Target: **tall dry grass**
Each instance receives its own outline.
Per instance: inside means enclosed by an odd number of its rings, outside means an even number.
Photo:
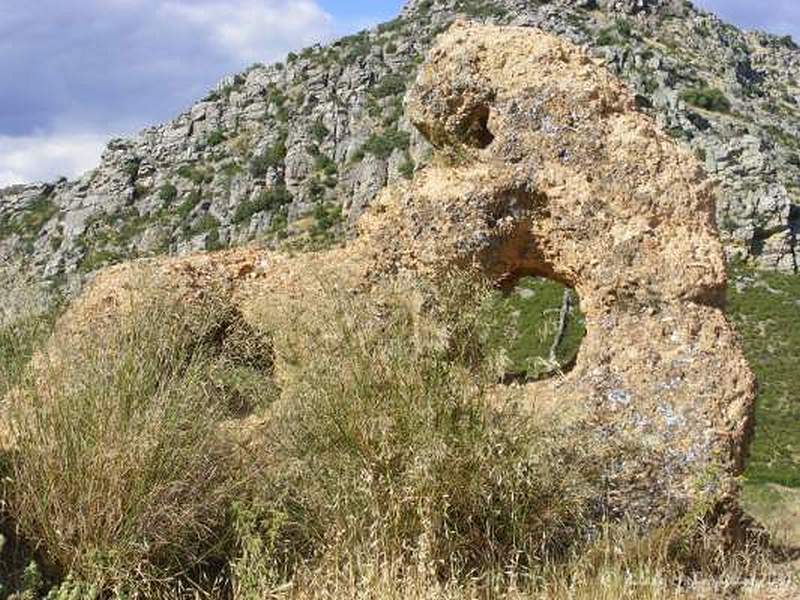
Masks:
[[[475,290],[451,287],[438,295],[452,304],[424,312],[423,307],[434,295],[410,287],[390,291],[379,305],[362,296],[336,294],[314,312],[288,314],[275,342],[279,361],[289,366],[282,381],[283,396],[264,432],[268,492],[263,500],[268,516],[262,525],[272,537],[277,572],[285,576],[299,562],[328,556],[334,547],[341,560],[367,552],[383,562],[419,564],[443,577],[468,577],[494,567],[519,568],[563,554],[600,515],[603,453],[575,441],[580,430],[568,424],[538,424],[532,417],[490,405],[490,392],[498,376],[488,349],[480,346],[489,336]]]
[[[10,458],[3,514],[34,547],[44,573],[55,576],[54,598],[92,598],[104,595],[149,598],[326,599],[343,598],[465,599],[470,598],[680,598],[738,594],[742,597],[791,597],[792,581],[753,552],[725,555],[709,536],[686,540],[678,530],[649,534],[608,521],[603,507],[607,489],[604,464],[638,448],[633,440],[599,442],[590,428],[569,418],[545,421],[495,397],[494,386],[505,362],[493,346],[485,285],[459,275],[433,286],[416,282],[393,282],[367,296],[338,288],[336,282],[320,281],[318,296],[266,306],[247,323],[216,294],[191,305],[156,294],[111,327],[58,346],[57,361],[44,354],[20,380],[12,408],[18,449]]]
[[[10,459],[10,477],[6,495],[7,511],[25,538],[35,544],[48,571],[61,576],[70,575],[104,589],[128,590],[168,582],[223,557],[228,506],[246,482],[246,470],[239,469],[235,450],[219,433],[220,422],[254,408],[261,398],[254,398],[252,386],[242,384],[242,369],[266,378],[271,367],[268,353],[250,336],[242,335],[243,321],[212,296],[191,305],[155,296],[120,321],[82,336],[68,338],[68,349],[54,343],[42,351],[11,397],[10,411],[16,448]]]

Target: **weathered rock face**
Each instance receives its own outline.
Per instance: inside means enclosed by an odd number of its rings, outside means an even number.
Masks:
[[[573,371],[566,378],[529,386],[530,403],[584,407],[608,435],[626,434],[644,441],[650,452],[615,473],[628,482],[616,508],[645,520],[672,519],[703,499],[723,498],[733,490],[732,476],[741,473],[752,426],[755,381],[721,309],[726,283],[724,255],[716,230],[712,188],[696,159],[635,110],[635,100],[623,84],[576,47],[547,35],[520,28],[489,28],[460,25],[441,38],[423,68],[409,99],[408,116],[437,149],[459,155],[461,164],[450,169],[429,169],[407,189],[388,193],[380,201],[399,215],[401,225],[387,228],[375,219],[365,237],[374,240],[381,232],[407,231],[404,243],[392,245],[387,236],[376,246],[393,248],[395,264],[421,262],[431,271],[453,262],[476,265],[493,280],[505,285],[528,273],[554,278],[579,291],[588,333]]]
[[[409,0],[398,19],[323,47],[312,47],[281,64],[253,67],[220,83],[217,89],[170,122],[149,128],[131,139],[111,141],[97,169],[76,180],[0,190],[0,260],[73,291],[104,266],[139,257],[186,254],[200,250],[233,247],[258,239],[271,245],[285,238],[310,240],[315,245],[342,238],[383,188],[429,162],[430,146],[402,114],[400,101],[437,33],[461,16],[485,23],[538,27],[587,48],[635,91],[638,108],[654,117],[662,128],[701,158],[708,173],[720,180],[717,213],[727,254],[753,258],[763,267],[794,268],[784,243],[789,207],[800,192],[800,76],[800,52],[790,39],[739,31],[679,0]]]
[[[123,310],[143,291],[141,278],[190,296],[213,284],[229,291],[231,303],[246,316],[266,311],[274,304],[304,310],[326,271],[347,288],[368,290],[371,283],[399,275],[433,276],[456,265],[475,267],[502,287],[529,273],[552,277],[578,290],[586,317],[587,335],[573,370],[566,377],[524,386],[524,401],[531,409],[575,411],[596,428],[598,444],[610,436],[627,436],[646,448],[608,466],[609,490],[606,509],[650,526],[716,509],[736,496],[735,476],[743,469],[753,418],[754,379],[720,307],[726,285],[724,254],[716,231],[712,190],[696,160],[636,109],[634,97],[618,79],[578,47],[531,28],[500,28],[458,24],[440,38],[419,75],[408,101],[408,116],[434,146],[437,166],[422,170],[411,182],[388,189],[359,222],[360,236],[345,248],[290,257],[251,249],[135,263],[105,270],[63,319],[52,345]]]

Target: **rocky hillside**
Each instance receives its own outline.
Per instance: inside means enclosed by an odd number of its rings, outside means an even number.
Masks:
[[[590,48],[596,57],[632,86],[640,109],[654,116],[669,133],[692,148],[719,182],[718,218],[731,256],[754,259],[765,267],[793,268],[785,240],[792,204],[800,194],[800,52],[792,39],[741,31],[681,0],[410,0],[397,19],[325,46],[315,46],[272,66],[256,65],[221,82],[215,90],[171,122],[145,130],[132,139],[111,140],[98,167],[77,180],[0,189],[0,258],[4,264],[39,275],[54,284],[76,286],[100,267],[133,257],[221,248],[257,240],[271,245],[287,239],[294,245],[320,247],[347,235],[350,226],[383,187],[395,179],[409,177],[432,156],[428,145],[403,117],[403,97],[433,39],[457,18],[538,27]]]

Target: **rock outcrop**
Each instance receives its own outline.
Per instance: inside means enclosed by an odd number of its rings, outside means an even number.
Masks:
[[[58,351],[67,335],[75,335],[117,314],[146,291],[142,283],[190,296],[212,286],[225,290],[231,304],[246,317],[277,304],[303,311],[326,272],[347,288],[368,292],[372,283],[402,275],[430,277],[456,266],[476,268],[499,286],[508,286],[523,275],[534,274],[557,280],[579,291],[588,331],[573,371],[561,378],[527,385],[520,390],[528,408],[576,411],[595,428],[598,443],[611,436],[627,436],[646,448],[608,466],[609,494],[604,507],[613,516],[626,515],[649,527],[718,509],[737,496],[735,477],[743,470],[753,419],[754,379],[721,308],[726,286],[725,260],[715,223],[713,189],[696,159],[635,108],[635,99],[623,83],[579,47],[531,28],[471,26],[460,22],[441,37],[422,68],[407,101],[407,115],[435,148],[434,165],[384,192],[359,222],[360,236],[346,247],[292,256],[251,249],[131,263],[104,271],[62,319],[51,346]]]
[[[73,292],[102,267],[139,257],[186,254],[241,245],[257,239],[271,246],[283,239],[306,240],[316,246],[344,237],[385,185],[401,180],[429,162],[430,146],[403,115],[400,102],[434,36],[460,16],[486,23],[537,27],[585,47],[633,89],[639,109],[653,116],[664,130],[698,156],[710,175],[720,179],[717,212],[727,253],[755,259],[762,267],[792,269],[784,241],[787,217],[800,174],[800,89],[797,78],[800,54],[791,39],[738,30],[680,0],[409,0],[398,19],[324,46],[310,48],[275,66],[257,65],[220,83],[215,90],[170,122],[149,128],[132,138],[113,140],[97,168],[79,179],[0,190],[0,262],[24,265],[20,269]]]

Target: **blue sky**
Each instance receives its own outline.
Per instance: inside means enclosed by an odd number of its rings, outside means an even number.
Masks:
[[[106,141],[111,137],[131,134],[146,126],[170,119],[203,95],[224,76],[241,70],[254,62],[268,62],[282,58],[289,51],[334,38],[391,18],[399,12],[404,0],[1,0],[0,21],[0,186],[18,182],[51,179],[59,175],[74,176],[94,166]],[[698,4],[741,26],[794,34],[800,40],[800,0],[698,0]]]

